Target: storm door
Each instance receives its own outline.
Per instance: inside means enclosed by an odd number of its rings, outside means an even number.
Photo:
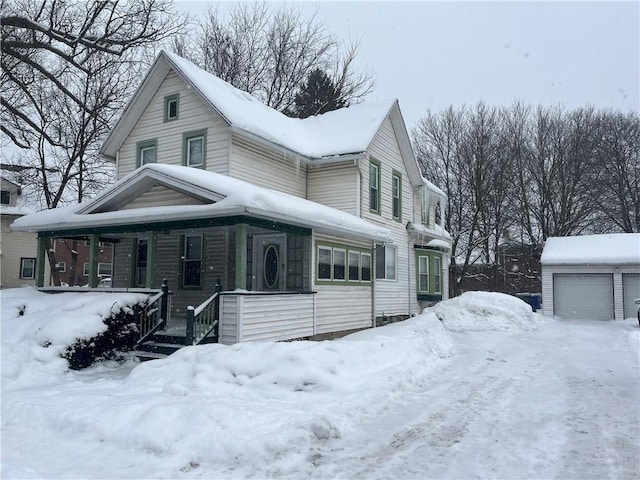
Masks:
[[[285,234],[270,234],[266,235],[258,235],[254,236],[252,269],[252,289],[258,291],[284,291],[286,283],[285,281],[286,269],[286,238]]]

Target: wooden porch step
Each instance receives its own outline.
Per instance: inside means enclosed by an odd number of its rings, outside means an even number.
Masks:
[[[167,343],[157,340],[146,342],[139,346],[138,351],[148,352],[153,353],[158,353],[166,355],[171,355],[184,346],[179,344],[171,343]]]
[[[168,357],[168,355],[160,353],[143,351],[137,350],[139,351],[135,351],[135,356],[142,362],[159,359],[162,359]]]

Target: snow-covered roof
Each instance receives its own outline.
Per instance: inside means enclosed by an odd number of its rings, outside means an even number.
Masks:
[[[356,105],[304,119],[291,118],[264,104],[256,98],[198,67],[189,61],[173,53],[162,50],[155,63],[117,125],[107,139],[101,150],[107,156],[115,157],[115,152],[131,130],[142,110],[151,99],[150,95],[164,78],[168,70],[172,69],[192,88],[235,130],[259,137],[310,159],[316,159],[365,152],[384,120],[397,103],[396,99]]]
[[[565,237],[551,237],[547,239],[541,256],[541,263],[549,265],[600,265],[623,264],[640,264],[640,233],[622,233],[618,234],[606,234]]]
[[[35,211],[25,206],[2,206],[0,209],[0,214],[5,215],[11,215],[20,216],[30,214]]]
[[[17,219],[12,225],[13,230],[34,231],[57,231],[83,228],[131,225],[172,221],[228,217],[242,215],[286,223],[292,225],[315,229],[316,231],[356,238],[387,242],[391,242],[392,238],[389,230],[342,211],[291,195],[265,188],[227,176],[190,167],[156,164],[148,164],[132,172],[93,199],[76,205],[43,211]],[[140,185],[149,186],[149,179],[157,184],[182,189],[189,186],[200,192],[209,192],[211,197],[218,196],[221,200],[203,205],[160,206],[110,211],[104,211],[100,208],[108,204],[108,199],[120,196],[126,197]]]

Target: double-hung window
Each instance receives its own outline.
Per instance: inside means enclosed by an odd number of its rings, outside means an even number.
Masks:
[[[20,263],[20,279],[35,279],[35,270],[36,258],[21,258]]]
[[[143,141],[137,143],[137,166],[139,167],[147,164],[156,162],[157,152],[157,139]]]
[[[395,220],[401,221],[402,217],[402,204],[401,200],[402,194],[402,178],[400,173],[394,171],[392,175],[392,215]]]
[[[11,195],[9,190],[1,190],[0,193],[0,204],[5,205],[10,205],[10,203]]]
[[[190,167],[204,167],[206,159],[206,130],[198,130],[200,131],[195,131],[184,134],[183,141],[183,164]]]
[[[429,292],[429,256],[418,256],[418,283],[419,281],[418,290],[420,292]]]
[[[370,211],[376,213],[380,213],[380,199],[380,163],[372,159],[370,160],[369,177],[369,205]]]
[[[349,251],[348,260],[348,281],[360,281],[360,261],[361,253],[357,251]]]
[[[434,288],[434,293],[442,293],[441,277],[442,273],[442,261],[440,257],[433,257],[434,262],[433,266]]]
[[[317,276],[319,280],[331,280],[332,260],[332,248],[328,247],[320,246],[318,248],[318,271]]]
[[[388,245],[384,245],[376,247],[376,278],[378,279],[397,280],[397,247]]]
[[[334,248],[333,251],[333,279],[338,281],[345,280],[346,270],[345,272],[346,260],[346,252],[344,249]]]
[[[357,248],[319,245],[317,249],[317,280],[321,282],[333,282],[347,284],[351,284],[371,281],[371,253],[362,251]]]
[[[182,271],[183,275],[182,282],[182,286],[188,288],[198,288],[202,286],[203,237],[200,235],[185,235],[183,238],[183,266]]]

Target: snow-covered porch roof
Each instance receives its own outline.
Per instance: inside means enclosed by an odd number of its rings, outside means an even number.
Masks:
[[[91,233],[112,232],[119,233],[161,229],[184,224],[188,221],[192,226],[225,225],[253,220],[276,229],[282,226],[300,227],[347,238],[384,242],[393,242],[389,229],[372,224],[353,215],[304,199],[258,186],[223,175],[182,166],[148,164],[131,173],[91,200],[76,205],[38,212],[18,219],[11,225],[13,230],[38,232],[42,235],[53,236],[66,233]],[[193,198],[195,204],[155,206],[140,208],[126,206],[155,186],[161,186]]]

